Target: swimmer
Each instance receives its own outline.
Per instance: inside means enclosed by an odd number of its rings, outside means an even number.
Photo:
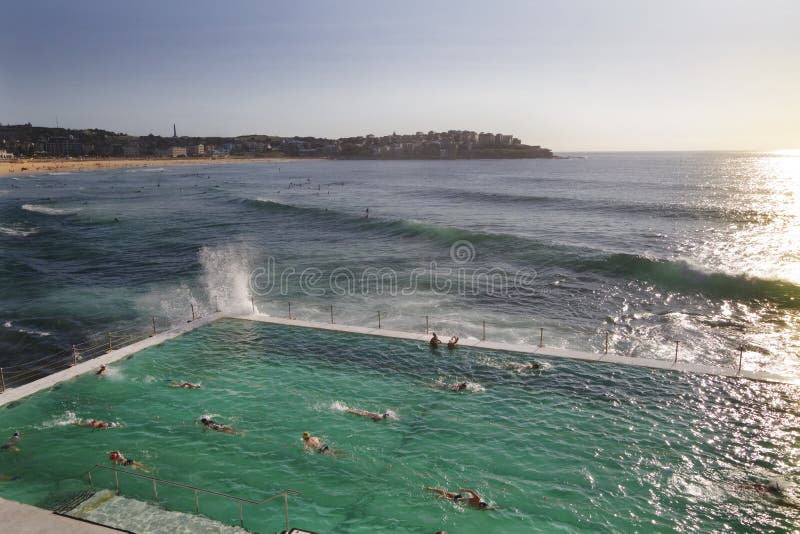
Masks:
[[[452,336],[448,343],[447,344],[447,348],[451,350],[456,348],[457,342],[458,344],[459,338],[456,336]]]
[[[302,438],[304,445],[307,450],[315,450],[320,453],[324,454],[328,454],[339,455],[338,451],[335,451],[326,444],[322,442],[321,438],[315,436],[311,436],[309,432],[303,432]]]
[[[132,459],[128,459],[124,457],[120,451],[112,451],[109,455],[109,459],[116,465],[120,465],[137,469],[144,471],[148,471],[147,467],[139,462]]]
[[[170,384],[171,387],[179,388],[183,388],[196,389],[201,388],[201,385],[188,382],[172,381]]]
[[[430,387],[450,390],[457,391],[461,391],[466,390],[468,386],[468,382],[462,382],[454,384],[445,384],[436,382],[436,383],[430,384]]]
[[[18,477],[15,475],[0,474],[0,480],[5,480],[7,481],[16,480]]]
[[[382,414],[356,409],[347,409],[345,412],[363,417],[370,418],[375,422],[378,422],[384,419],[390,418],[390,413],[386,412]]]
[[[107,369],[106,365],[102,364],[99,369],[95,374],[98,375],[103,375],[107,370]]]
[[[90,427],[94,429],[112,428],[119,427],[119,423],[113,422],[106,422],[93,419],[89,421],[76,423],[76,426],[83,427]]]
[[[205,416],[200,419],[204,426],[204,431],[206,428],[221,432],[231,434],[237,434],[237,431],[230,426],[222,425],[216,422],[210,417]]]
[[[429,343],[431,347],[436,348],[441,344],[441,340],[440,340],[435,332],[434,332],[431,339],[430,339]]]
[[[467,493],[470,497],[466,497],[461,493],[448,491],[440,488],[427,487],[424,489],[438,494],[443,498],[450,500],[458,504],[467,504],[473,508],[485,510],[493,510],[475,491],[468,489],[460,488],[459,492]]]
[[[538,370],[542,368],[542,364],[535,361],[522,363],[516,362],[511,362],[503,366],[507,369],[513,370],[517,372],[520,372],[528,370]]]
[[[14,433],[1,447],[0,445],[0,450],[5,450],[13,452],[18,452],[21,450],[15,444],[22,439],[22,435],[18,432],[14,432]]]

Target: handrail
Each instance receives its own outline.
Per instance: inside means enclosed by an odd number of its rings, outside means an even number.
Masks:
[[[157,484],[161,483],[172,486],[194,491],[195,495],[195,513],[199,514],[199,504],[198,493],[202,493],[221,497],[238,502],[240,510],[240,526],[243,527],[243,504],[256,505],[260,505],[273,500],[279,497],[284,497],[285,521],[287,531],[289,530],[288,495],[301,495],[301,492],[291,489],[287,489],[259,501],[234,496],[182,483],[159,478],[113,467],[96,464],[87,471],[87,473],[91,487],[94,487],[92,472],[96,469],[100,469],[114,472],[115,484],[115,489],[118,495],[120,494],[119,485],[118,473],[120,473],[142,479],[153,481],[154,502],[158,502]]]

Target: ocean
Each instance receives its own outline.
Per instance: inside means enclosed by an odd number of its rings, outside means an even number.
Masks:
[[[800,376],[798,365],[800,157],[758,153],[591,153],[554,160],[500,161],[305,161],[136,169],[15,177],[0,181],[0,366],[17,374],[58,354],[104,352],[106,343],[180,324],[213,311],[266,314],[365,326],[388,328],[472,339],[486,338],[602,352],[642,357],[679,360],[729,368],[770,371],[794,383]],[[225,319],[111,365],[106,375],[88,374],[2,407],[0,440],[20,431],[19,451],[0,451],[0,496],[49,509],[89,487],[86,472],[116,448],[147,465],[156,477],[257,500],[288,487],[303,493],[290,499],[292,525],[320,532],[582,532],[784,532],[798,525],[798,390],[796,386],[534,356],[541,367],[531,370],[528,356],[471,348],[433,350],[424,342],[394,340]],[[424,488],[476,489],[496,510],[475,511],[438,498]],[[282,510],[270,503],[244,511],[245,526],[264,532],[282,529]],[[203,495],[202,513],[229,524],[238,523],[237,506]],[[195,507],[192,493],[160,485],[159,504],[190,513]],[[323,438],[341,457],[308,453],[299,438],[305,430]],[[121,476],[122,495],[148,501],[152,484]],[[241,431],[237,436],[204,431],[198,420],[206,414]],[[130,519],[140,508],[120,505],[91,519]],[[393,414],[379,423],[346,413],[349,407]],[[121,426],[96,432],[74,423],[95,418]],[[113,488],[113,476],[96,472],[95,487]],[[185,379],[203,385],[195,391],[169,386]],[[779,495],[762,491],[770,480],[781,486]],[[465,381],[464,392],[445,387]]]
[[[531,342],[590,351],[603,350],[607,331],[610,352],[646,358],[674,358],[677,341],[680,361],[735,367],[742,352],[743,368],[797,377],[800,315],[800,157],[763,153],[571,153],[569,159],[498,161],[309,161],[131,169],[21,176],[0,180],[0,366],[20,365],[119,331],[167,327],[211,310],[266,312],[328,321],[333,305],[336,322],[363,325],[375,324],[379,310],[384,328],[421,331],[428,317],[431,328],[464,338],[480,338],[485,320],[489,340]]]

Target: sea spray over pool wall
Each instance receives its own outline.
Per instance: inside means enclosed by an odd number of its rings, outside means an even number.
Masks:
[[[203,268],[201,283],[206,293],[207,305],[211,312],[215,311],[215,306],[221,311],[228,313],[248,313],[252,311],[251,294],[249,288],[249,274],[251,270],[251,256],[244,245],[226,245],[228,246],[202,247],[199,252],[199,260]]]

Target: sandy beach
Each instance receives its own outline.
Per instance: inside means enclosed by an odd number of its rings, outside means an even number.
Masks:
[[[89,159],[25,159],[0,161],[0,178],[12,175],[32,174],[52,172],[71,172],[88,171],[117,168],[161,167],[171,165],[206,165],[259,162],[266,163],[287,163],[299,160],[295,158],[240,158],[231,157],[218,159],[204,158],[179,158],[147,159],[117,158]]]

